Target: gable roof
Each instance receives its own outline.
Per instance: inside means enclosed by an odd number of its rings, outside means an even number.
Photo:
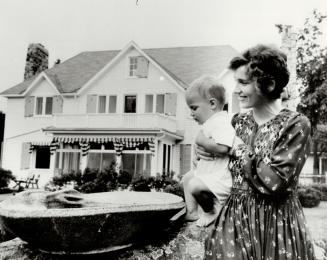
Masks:
[[[230,59],[237,55],[237,51],[230,46],[225,45],[219,46],[184,47],[170,48],[164,48],[142,49],[142,51],[148,55],[152,59],[181,86],[185,89],[195,79],[204,74],[208,74],[219,75],[228,65]],[[51,68],[44,71],[44,72],[57,88],[61,94],[74,94],[78,91],[102,69],[116,57],[121,52],[118,50],[105,51],[83,52]],[[5,96],[16,95],[22,95],[32,83],[36,77],[36,76],[4,91],[0,94]]]

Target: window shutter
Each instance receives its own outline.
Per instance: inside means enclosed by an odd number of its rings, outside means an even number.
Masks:
[[[96,103],[97,95],[87,95],[87,113],[95,113],[96,111]]]
[[[177,93],[166,93],[165,96],[165,103],[164,107],[165,111],[165,114],[171,116],[176,116],[177,98]]]
[[[53,99],[53,113],[62,113],[63,111],[63,98],[60,96],[54,96]]]
[[[25,111],[24,115],[25,117],[29,117],[33,116],[34,105],[35,100],[34,96],[27,96],[25,99]]]
[[[30,159],[31,153],[29,152],[30,148],[30,143],[26,142],[22,143],[21,162],[21,169],[29,169],[30,161]]]
[[[184,174],[191,170],[191,169],[192,161],[191,163],[192,155],[191,157],[192,152],[191,145],[189,144],[181,144],[180,147],[180,170],[181,174]]]
[[[148,66],[149,62],[148,61],[145,57],[141,56],[140,55],[137,59],[137,63],[136,76],[139,77],[146,78],[148,75]]]

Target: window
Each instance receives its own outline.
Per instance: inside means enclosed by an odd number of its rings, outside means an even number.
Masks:
[[[109,96],[109,113],[116,113],[117,101],[117,96]]]
[[[89,152],[88,157],[87,167],[91,169],[96,169],[100,171],[104,171],[105,169],[109,169],[112,163],[116,161],[116,155],[114,150],[114,146],[112,142],[107,143],[103,144],[97,143],[90,143],[90,148]]]
[[[53,97],[36,97],[36,101],[35,112],[36,115],[51,115],[53,111]]]
[[[80,169],[80,164],[81,154],[80,150],[79,145],[78,143],[71,143],[69,144],[64,144],[61,148],[56,151],[55,170],[55,172],[70,173],[74,172],[78,172]]]
[[[126,113],[136,113],[136,97],[134,94],[133,96],[129,95],[130,96],[125,96],[125,100],[124,111]]]
[[[122,155],[122,163],[121,168],[123,171],[127,171],[128,173],[132,174],[133,177],[140,176],[146,177],[151,175],[151,157],[152,157],[151,153],[134,153],[131,151],[126,152],[125,150]]]
[[[50,165],[50,147],[48,146],[38,146],[36,147],[36,151],[35,168],[38,169],[49,169]]]
[[[98,99],[98,113],[105,113],[106,111],[106,96],[99,96]]]
[[[136,76],[137,64],[137,57],[130,57],[129,60],[129,75],[130,77],[134,77]]]
[[[164,109],[165,95],[163,94],[158,94],[157,96],[156,109],[156,113],[160,113],[162,114],[164,113]]]
[[[153,95],[146,95],[145,98],[145,113],[153,113]]]

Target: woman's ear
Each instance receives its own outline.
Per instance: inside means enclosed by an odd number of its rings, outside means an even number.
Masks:
[[[270,79],[269,81],[268,79],[267,86],[267,92],[270,93],[275,89],[275,80],[274,79]]]

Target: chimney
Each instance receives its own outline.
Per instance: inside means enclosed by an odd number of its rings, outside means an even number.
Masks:
[[[284,91],[282,97],[283,106],[288,108],[292,110],[296,110],[297,105],[299,102],[299,86],[296,81],[296,73],[297,51],[297,42],[298,34],[294,28],[290,25],[280,25],[281,41],[282,39],[281,49],[287,56],[287,62],[288,68],[290,72],[290,77],[289,82]]]
[[[48,69],[48,52],[42,44],[38,43],[31,43],[33,44],[29,44],[27,52],[26,63],[25,67],[24,80],[26,80],[38,74],[42,71]]]

